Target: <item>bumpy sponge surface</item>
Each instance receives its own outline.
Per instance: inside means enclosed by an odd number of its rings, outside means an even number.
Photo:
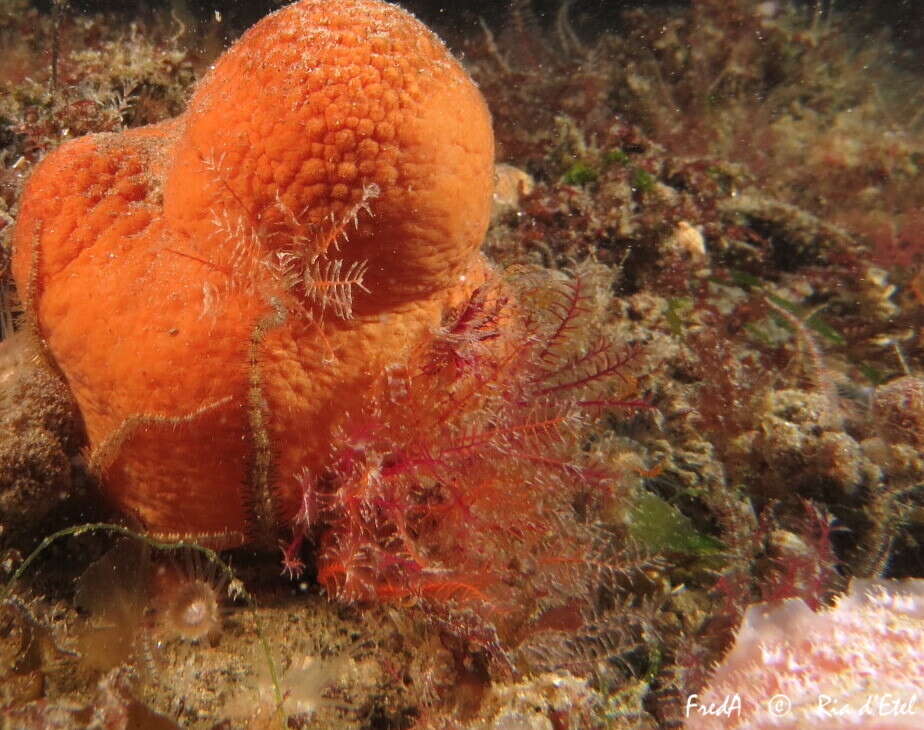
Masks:
[[[295,474],[322,468],[331,431],[344,413],[360,410],[382,381],[381,373],[433,336],[446,312],[467,299],[487,274],[478,250],[488,223],[492,188],[493,142],[489,113],[476,87],[438,39],[408,13],[377,0],[302,0],[264,19],[244,35],[204,78],[181,118],[115,135],[93,135],[62,145],[39,166],[26,187],[14,236],[14,276],[49,351],[70,384],[86,425],[91,455],[110,500],[153,533],[213,538],[219,546],[264,539],[298,510]]]

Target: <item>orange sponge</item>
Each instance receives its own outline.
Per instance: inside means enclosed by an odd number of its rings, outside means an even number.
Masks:
[[[48,350],[71,386],[86,425],[91,457],[110,500],[155,534],[192,536],[224,547],[250,541],[274,544],[277,526],[292,519],[299,506],[298,474],[321,471],[336,420],[374,400],[384,371],[430,340],[449,309],[461,305],[486,278],[486,266],[478,250],[488,223],[492,189],[493,141],[489,113],[475,85],[438,39],[408,13],[378,0],[301,0],[259,22],[223,56],[201,83],[181,118],[115,135],[92,135],[63,145],[40,165],[26,187],[14,236],[14,276]]]

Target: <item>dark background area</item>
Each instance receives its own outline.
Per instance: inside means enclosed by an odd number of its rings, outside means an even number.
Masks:
[[[172,6],[184,6],[203,23],[210,22],[217,10],[230,37],[234,37],[268,13],[287,4],[290,0],[69,0],[71,12],[103,12],[123,13],[128,16],[157,12],[169,12]],[[441,35],[464,36],[479,28],[481,18],[493,29],[501,26],[508,13],[509,0],[399,0],[395,3],[410,11]],[[624,2],[620,0],[575,0],[572,5],[571,14],[572,19],[587,26],[613,28],[625,8],[649,5],[667,6],[677,4],[677,0],[663,0]],[[563,0],[533,0],[532,6],[540,21],[552,21]],[[35,6],[48,11],[54,0],[33,0]],[[328,0],[333,5],[339,0]]]
[[[837,11],[848,11],[855,14],[864,31],[874,32],[888,26],[899,45],[910,52],[924,48],[924,0],[796,0],[797,4],[811,8],[819,1],[824,8],[833,2]],[[509,0],[402,0],[400,4],[450,41],[454,38],[467,35],[478,29],[480,17],[492,28],[499,28],[507,14]],[[276,0],[185,0],[186,7],[202,22],[207,22],[219,11],[229,40],[238,36],[241,31],[272,10],[287,3]],[[627,8],[645,6],[689,5],[692,0],[573,0],[570,17],[580,31],[590,33],[603,28],[616,30],[620,29],[622,14]],[[169,11],[172,4],[182,4],[175,0],[70,0],[70,7],[77,12],[107,11],[136,15],[143,13]],[[551,22],[563,0],[533,0],[532,5],[541,21]],[[48,9],[53,0],[35,0],[35,5]],[[791,0],[769,0],[785,4]]]

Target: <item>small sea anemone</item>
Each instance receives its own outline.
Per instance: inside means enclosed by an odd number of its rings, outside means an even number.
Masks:
[[[162,553],[134,539],[120,543],[86,570],[77,583],[77,605],[89,616],[80,635],[80,652],[86,665],[96,670],[105,671],[122,664],[136,662],[141,659],[150,664],[152,647],[174,640],[198,642],[204,639],[214,641],[220,633],[227,596],[233,594],[234,582],[230,583],[218,562],[209,560],[199,551],[189,548]]]
[[[152,567],[150,583],[155,633],[164,640],[177,639],[195,642],[205,639],[214,640],[220,633],[222,625],[222,608],[228,585],[227,576],[220,571],[216,563],[205,560],[202,553],[194,551],[182,551],[180,555],[169,561],[156,563]]]

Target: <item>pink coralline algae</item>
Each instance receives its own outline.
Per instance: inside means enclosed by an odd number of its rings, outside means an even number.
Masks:
[[[781,730],[810,728],[814,730],[919,730],[924,727],[924,579],[904,581],[853,580],[850,590],[831,608],[815,613],[800,599],[749,606],[734,645],[702,694],[686,697],[686,730]]]

